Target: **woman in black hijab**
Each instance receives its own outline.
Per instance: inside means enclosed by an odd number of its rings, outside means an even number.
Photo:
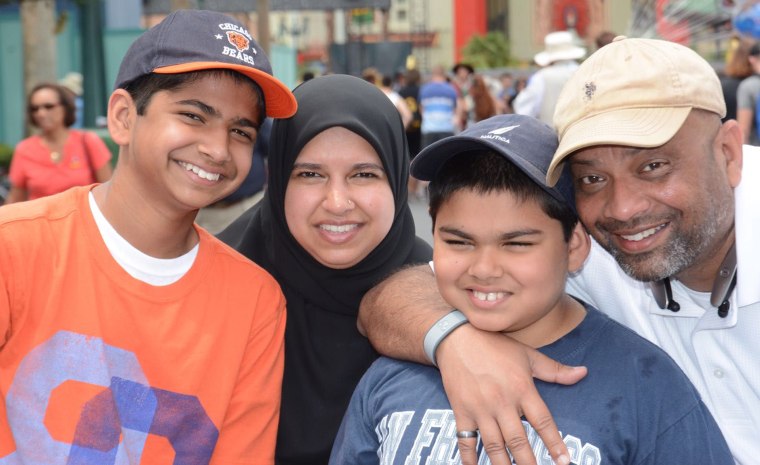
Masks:
[[[287,299],[287,320],[282,404],[276,454],[276,464],[327,464],[332,444],[351,395],[361,376],[378,355],[356,328],[359,304],[365,292],[391,272],[402,266],[427,262],[431,256],[430,246],[416,236],[413,219],[407,204],[407,189],[409,156],[403,124],[396,108],[378,88],[360,79],[345,75],[329,75],[305,82],[294,91],[299,107],[294,117],[275,121],[272,129],[267,192],[261,202],[243,215],[220,234],[220,238],[270,272],[279,282]],[[288,225],[296,226],[292,211],[286,216],[286,194],[289,184],[326,183],[333,175],[323,172],[320,164],[294,165],[302,152],[313,153],[314,144],[330,133],[335,142],[336,126],[361,137],[360,144],[369,144],[383,166],[378,169],[362,164],[357,173],[340,179],[353,187],[338,190],[340,198],[324,202],[343,202],[347,209],[362,208],[361,183],[388,183],[394,211],[371,211],[373,205],[363,209],[365,216],[387,215],[387,235],[378,237],[376,247],[357,252],[354,257],[331,266],[329,249],[323,255],[310,244],[299,243]],[[312,226],[316,234],[345,234],[349,243],[364,232],[362,227],[343,225],[338,226]],[[356,145],[346,142],[343,153],[340,142],[333,149],[323,150],[321,160],[340,159]],[[322,200],[303,198],[303,203],[321,204]],[[294,191],[305,197],[310,195],[307,189]],[[292,191],[288,206],[295,205]],[[299,238],[304,236],[293,228]]]

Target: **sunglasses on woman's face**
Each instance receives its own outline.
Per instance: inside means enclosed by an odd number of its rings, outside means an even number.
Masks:
[[[56,107],[60,105],[59,103],[43,103],[45,104],[35,105],[30,105],[30,112],[35,113],[42,109],[49,111]]]

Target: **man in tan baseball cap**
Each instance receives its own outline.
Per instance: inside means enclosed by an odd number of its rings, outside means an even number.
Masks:
[[[586,60],[563,89],[553,118],[561,140],[547,173],[547,184],[553,185],[564,168],[571,171],[579,217],[597,243],[582,273],[570,282],[570,292],[608,311],[614,317],[665,349],[689,376],[717,420],[738,464],[755,463],[760,447],[753,439],[760,430],[760,377],[756,376],[756,360],[760,355],[760,343],[754,335],[760,323],[760,248],[753,236],[760,227],[760,211],[753,205],[760,193],[760,165],[758,147],[742,146],[742,133],[734,119],[721,124],[726,109],[718,77],[709,63],[689,48],[668,41],[619,37]]]
[[[582,271],[569,279],[567,292],[607,313],[664,349],[687,374],[720,426],[737,464],[755,464],[760,453],[760,442],[755,440],[760,427],[760,378],[757,374],[760,340],[756,336],[760,323],[760,245],[753,237],[760,228],[760,210],[754,205],[760,196],[760,149],[743,145],[737,121],[720,122],[726,110],[716,73],[706,61],[687,47],[660,40],[618,38],[586,59],[561,92],[554,119],[560,143],[547,173],[548,185],[554,185],[562,169],[571,171],[579,217],[596,241]],[[533,377],[557,384],[573,384],[585,375],[583,369],[569,367],[505,338],[489,338],[464,323],[441,342],[436,356],[458,424],[478,432],[493,464],[505,465],[510,459],[493,454],[506,442],[517,464],[535,464],[522,423],[527,420],[535,429],[555,463],[581,463],[579,444],[557,440],[557,428],[533,385]],[[429,291],[435,280],[418,269],[404,269],[366,295],[359,316],[360,325],[381,353],[423,360],[421,334],[441,315],[451,310]],[[473,450],[461,450],[464,464],[478,463]],[[651,374],[642,359],[642,377]],[[722,463],[706,457],[701,463]]]
[[[641,147],[658,147],[669,141],[681,127],[691,110],[695,108],[725,116],[726,108],[717,74],[709,64],[693,50],[675,43],[659,40],[626,38],[618,35],[613,41],[614,46],[598,50],[584,63],[563,88],[555,110],[554,123],[560,137],[560,142],[546,180],[553,185],[560,175],[557,169],[569,154],[585,147],[607,144]]]

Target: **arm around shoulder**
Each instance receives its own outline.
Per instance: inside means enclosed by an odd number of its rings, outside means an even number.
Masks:
[[[465,323],[444,339],[436,353],[445,387],[460,430],[479,429],[492,463],[499,465],[509,463],[504,443],[521,464],[536,464],[519,417],[523,414],[533,424],[557,463],[567,463],[557,459],[563,455],[567,458],[567,451],[548,410],[535,389],[532,379],[533,375],[545,381],[571,384],[585,376],[585,368],[566,367],[501,334],[484,332]],[[427,265],[420,265],[399,271],[379,284],[365,295],[360,308],[359,327],[379,352],[390,357],[431,364],[423,351],[423,341],[428,330],[442,317],[452,310],[439,294],[433,273]],[[478,460],[473,449],[461,450],[463,463],[475,464]]]
[[[366,335],[377,351],[387,356],[427,364],[431,364],[423,351],[423,341],[426,334],[435,322],[452,310],[439,294],[433,273],[426,264],[405,268],[387,278],[365,294],[360,307],[358,323],[360,332]]]

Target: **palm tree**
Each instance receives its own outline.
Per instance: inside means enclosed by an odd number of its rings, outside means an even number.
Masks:
[[[40,82],[47,81],[55,81],[56,75],[56,38],[55,0],[19,0],[23,44],[25,95],[27,95],[33,86]]]
[[[507,66],[511,61],[509,44],[504,35],[498,32],[490,32],[485,35],[476,35],[472,36],[462,51],[464,61],[465,61],[477,69],[488,69]]]

